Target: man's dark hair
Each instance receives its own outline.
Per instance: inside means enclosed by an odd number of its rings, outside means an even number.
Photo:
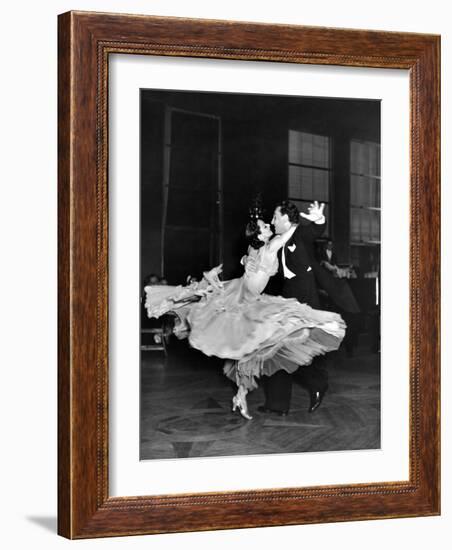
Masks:
[[[300,221],[300,215],[298,207],[293,203],[289,201],[282,201],[276,206],[280,208],[281,215],[285,215],[287,214],[289,222],[293,224],[298,224]]]
[[[245,229],[245,234],[248,242],[251,247],[255,249],[259,249],[261,247],[265,244],[262,240],[258,239],[258,237],[261,233],[261,230],[256,220],[251,220],[247,225]]]

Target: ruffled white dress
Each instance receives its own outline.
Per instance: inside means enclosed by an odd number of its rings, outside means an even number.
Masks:
[[[261,294],[270,277],[277,272],[278,261],[274,253],[270,251],[267,244],[257,250],[250,248],[249,255],[253,257],[255,267],[252,272],[246,269],[242,277],[222,282],[218,278],[218,268],[205,273],[202,281],[186,287],[154,286],[146,287],[146,306],[149,317],[158,317],[170,311],[177,315],[176,333],[179,337],[188,336],[191,346],[208,355],[226,359],[224,373],[231,379],[250,390],[257,386],[256,379],[263,375],[271,375],[278,370],[283,369],[290,373],[305,365],[310,364],[315,356],[337,349],[345,334],[345,324],[339,314],[314,309],[293,299]]]

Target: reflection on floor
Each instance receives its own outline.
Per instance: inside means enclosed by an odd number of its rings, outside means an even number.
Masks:
[[[188,347],[186,342],[171,341],[167,357],[159,351],[142,352],[141,381],[141,434],[140,457],[144,459],[245,455],[362,449],[375,449],[380,447],[380,355],[371,353],[363,347],[356,350],[354,356],[349,358],[340,350],[329,355],[329,389],[319,409],[312,414],[308,414],[309,396],[305,389],[295,383],[293,388],[291,412],[286,418],[257,412],[257,406],[263,403],[263,393],[260,387],[248,396],[249,407],[253,418],[250,422],[231,410],[231,400],[236,388],[222,374],[222,360],[207,357]]]

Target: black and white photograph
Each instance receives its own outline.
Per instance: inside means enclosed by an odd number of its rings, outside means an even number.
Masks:
[[[140,347],[140,460],[380,449],[381,444],[380,421],[380,255],[381,117],[379,100],[360,99],[140,89],[140,279],[139,283]]]
[[[452,108],[452,20],[447,1],[366,3],[356,0],[309,2],[208,2],[204,0],[49,0],[43,3],[17,1],[3,5],[2,163],[2,348],[2,545],[5,549],[88,550],[170,550],[289,549],[380,550],[403,545],[411,550],[447,550],[452,537],[452,388],[452,286],[447,281],[452,268]]]

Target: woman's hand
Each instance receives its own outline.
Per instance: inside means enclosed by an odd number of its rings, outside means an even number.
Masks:
[[[219,279],[219,275],[222,271],[222,264],[219,264],[221,265],[215,267],[209,271],[203,273],[204,278],[207,282],[207,283],[213,287],[218,289],[222,289],[223,288],[223,284],[221,280]]]

